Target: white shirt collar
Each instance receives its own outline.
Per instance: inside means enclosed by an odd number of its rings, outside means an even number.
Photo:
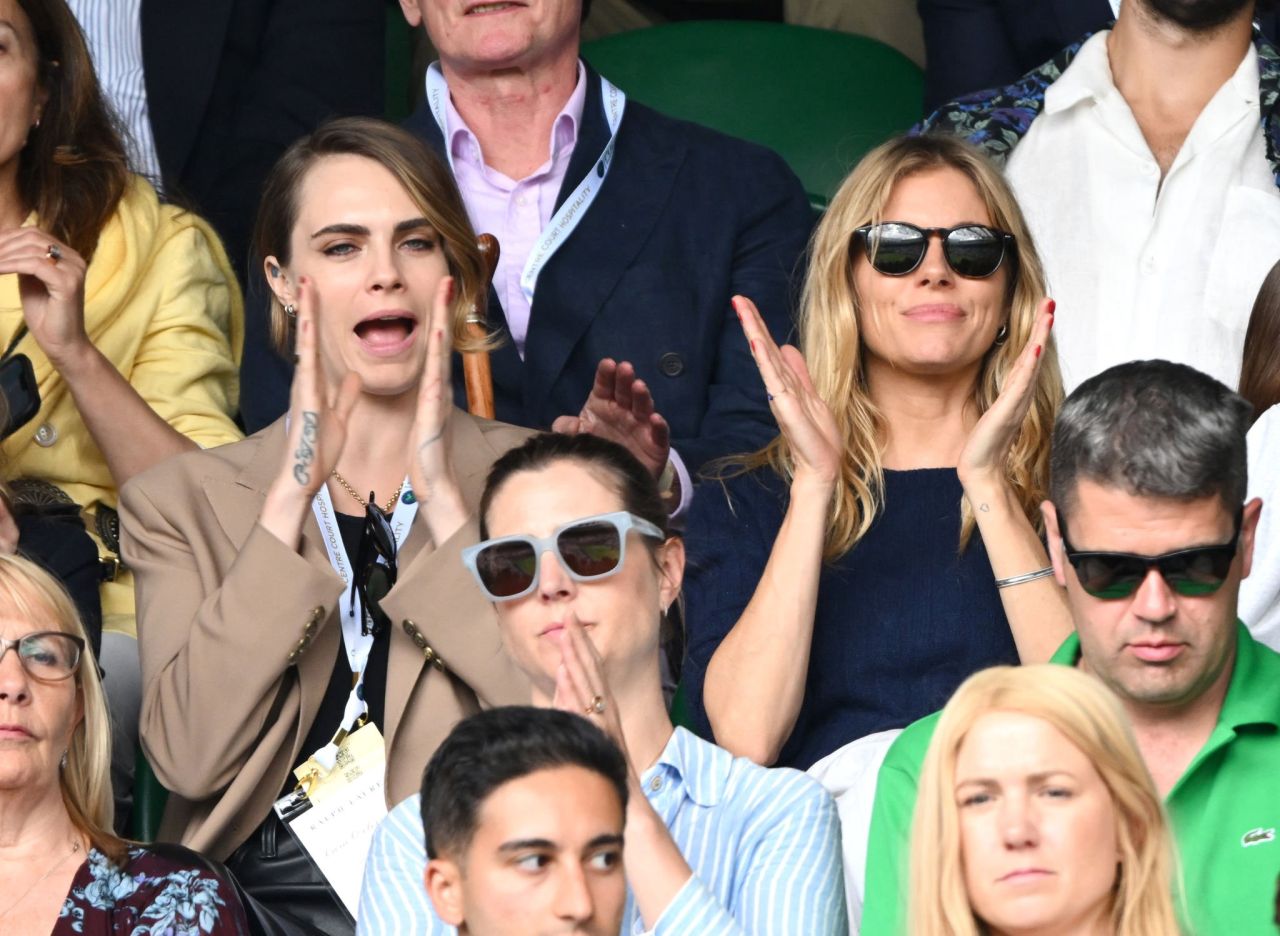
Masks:
[[[1044,114],[1053,114],[1067,109],[1084,100],[1102,101],[1119,93],[1115,87],[1110,67],[1107,40],[1110,30],[1102,30],[1090,37],[1083,45],[1071,63],[1061,76],[1046,89],[1044,103]],[[1239,96],[1242,102],[1252,107],[1258,104],[1260,75],[1256,50],[1251,44],[1237,69],[1227,83]]]

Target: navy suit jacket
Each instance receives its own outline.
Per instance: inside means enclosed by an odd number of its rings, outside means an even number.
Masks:
[[[149,116],[167,195],[191,202],[217,229],[240,276],[245,275],[250,236],[264,177],[289,144],[327,118],[342,114],[379,114],[383,106],[383,54],[387,6],[380,0],[141,0],[141,38]]]
[[[612,165],[596,199],[575,230],[543,268],[536,285],[523,361],[510,340],[491,354],[497,419],[532,428],[547,428],[558,415],[578,414],[592,387],[597,363],[604,357],[630,361],[651,390],[657,409],[671,425],[673,444],[692,473],[714,457],[756,449],[777,434],[762,383],[729,298],[738,293],[754,299],[779,342],[790,334],[793,285],[814,218],[800,183],[781,158],[770,150],[662,115],[628,99]],[[595,165],[608,138],[599,77],[588,67],[584,116],[557,207]],[[443,134],[424,104],[405,124],[443,156]],[[504,312],[491,291],[488,325],[506,331]],[[465,407],[460,366],[455,367],[455,399]]]

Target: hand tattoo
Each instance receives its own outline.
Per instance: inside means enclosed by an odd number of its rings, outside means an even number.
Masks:
[[[293,472],[295,479],[299,484],[305,486],[310,482],[310,467],[315,458],[315,447],[318,425],[318,414],[313,411],[305,411],[301,414],[302,422],[302,429],[299,444],[295,454],[295,461]]]

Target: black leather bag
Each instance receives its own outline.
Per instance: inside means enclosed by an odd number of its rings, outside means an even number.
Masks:
[[[297,839],[273,811],[225,863],[235,879],[249,922],[252,936],[354,936],[355,922]]]

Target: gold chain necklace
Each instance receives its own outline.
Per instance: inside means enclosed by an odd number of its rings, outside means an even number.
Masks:
[[[360,504],[362,508],[368,508],[369,502],[359,495],[356,491],[342,476],[335,467],[330,474],[336,479],[346,492]],[[384,514],[391,514],[402,493],[404,485],[403,481],[392,497],[388,502],[386,507],[382,508]]]
[[[59,868],[73,855],[77,854],[81,850],[79,841],[73,841],[71,851],[56,862],[0,914],[0,919],[4,918],[26,899],[35,888],[49,877],[53,872]]]

